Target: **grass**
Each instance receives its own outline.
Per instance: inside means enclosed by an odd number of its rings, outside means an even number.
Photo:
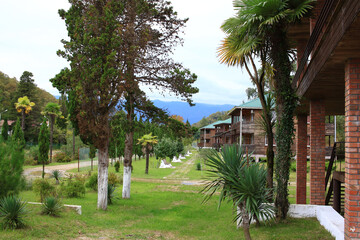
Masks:
[[[233,221],[232,208],[230,204],[224,203],[218,211],[216,197],[205,204],[201,204],[203,196],[198,194],[199,186],[185,186],[174,184],[163,184],[143,182],[132,182],[131,200],[118,200],[105,212],[96,210],[96,193],[88,190],[84,198],[72,199],[63,199],[63,203],[82,205],[83,215],[77,215],[74,211],[68,210],[57,218],[41,215],[41,208],[37,206],[29,206],[32,215],[28,219],[28,228],[16,231],[0,230],[0,238],[5,239],[71,239],[80,238],[131,239],[243,239],[242,229],[237,229]],[[251,226],[251,232],[253,239],[313,239],[333,239],[327,231],[321,227],[316,219],[288,219],[287,223],[273,224],[258,228]],[[27,191],[20,194],[23,199],[30,201],[36,198],[33,192]]]
[[[202,188],[201,186],[176,184],[164,181],[155,181],[176,173],[190,160],[189,156],[183,163],[174,163],[175,169],[156,169],[156,159],[150,158],[150,164],[149,175],[145,175],[145,159],[133,161],[134,170],[132,175],[134,179],[146,178],[147,182],[134,180],[131,184],[131,199],[121,199],[115,200],[113,205],[109,205],[107,212],[96,210],[97,193],[88,189],[84,197],[71,199],[67,198],[62,199],[62,203],[67,204],[81,205],[83,215],[78,215],[72,210],[65,210],[60,217],[53,217],[40,214],[42,209],[38,206],[28,205],[30,212],[27,219],[28,228],[14,231],[6,230],[0,230],[0,239],[93,239],[97,238],[108,239],[244,239],[242,229],[237,229],[233,220],[234,216],[231,204],[224,202],[218,211],[218,197],[214,197],[206,203],[202,204],[203,197],[199,192]],[[289,218],[283,223],[273,223],[259,227],[251,226],[251,234],[254,239],[333,239],[329,233],[314,218],[302,219],[295,219]],[[185,171],[183,177],[199,181],[204,175],[204,171],[197,171],[195,165],[199,158],[195,151],[191,156],[196,160],[188,166],[190,171]],[[39,198],[31,191],[23,191],[20,195],[25,201],[35,201]],[[295,187],[290,186],[290,201],[294,203]],[[81,173],[88,173],[89,168],[81,168]],[[115,172],[115,167],[109,166],[109,172]],[[121,185],[116,191],[121,198]],[[118,174],[122,175],[122,166]]]

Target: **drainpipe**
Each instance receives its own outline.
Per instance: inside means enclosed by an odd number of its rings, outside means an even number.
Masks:
[[[337,135],[336,130],[337,130],[336,127],[336,114],[334,117],[334,132],[335,130],[334,135],[334,142],[336,142]]]
[[[239,139],[240,143],[239,141],[240,148],[242,145],[242,108],[240,108],[240,126],[239,130],[240,134]]]

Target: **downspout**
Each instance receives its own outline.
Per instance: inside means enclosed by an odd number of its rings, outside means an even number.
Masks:
[[[337,136],[336,129],[337,131],[336,126],[336,114],[334,117],[334,144],[336,141]]]
[[[239,144],[241,148],[242,144],[242,108],[240,108],[240,129],[239,130],[240,134],[239,139]]]

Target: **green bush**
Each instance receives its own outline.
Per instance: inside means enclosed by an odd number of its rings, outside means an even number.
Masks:
[[[9,196],[2,198],[0,201],[0,217],[2,225],[2,228],[7,229],[17,229],[21,228],[25,226],[25,221],[24,217],[25,217],[27,212],[26,209],[26,202],[22,201],[21,200],[21,199],[15,196]]]
[[[23,151],[18,149],[13,146],[11,142],[7,144],[5,143],[0,143],[0,198],[9,195],[13,194],[17,194],[20,189],[23,180],[22,176],[24,159],[24,155]]]
[[[111,184],[108,184],[108,203],[109,205],[112,204],[114,199],[118,199],[116,192],[115,194],[116,188],[116,186]]]
[[[52,197],[46,197],[44,201],[42,206],[42,210],[41,213],[47,215],[55,216],[59,216],[63,206],[58,198]]]
[[[33,187],[33,191],[38,195],[40,196],[40,200],[41,202],[47,197],[56,195],[56,190],[54,186],[50,184],[50,182],[46,179],[39,178],[35,180],[34,181],[32,187]]]
[[[119,172],[120,166],[120,162],[118,161],[116,161],[114,165],[116,173],[117,172]]]
[[[76,178],[75,179],[71,178],[69,178],[69,179],[61,184],[61,191],[62,195],[70,198],[74,198],[81,197],[85,195],[85,187],[84,182]]]
[[[92,175],[91,175],[87,183],[86,182],[86,187],[89,188],[90,188],[95,191],[97,191],[98,185],[98,174],[96,173]]]
[[[53,161],[62,163],[65,162],[71,162],[71,157],[69,156],[64,152],[59,152],[53,156]]]
[[[34,165],[41,164],[38,161],[38,153],[39,149],[38,146],[31,146],[27,152],[26,150],[25,156],[25,160],[24,165]]]
[[[201,163],[199,162],[197,163],[196,164],[196,169],[197,171],[201,171],[202,169]]]
[[[108,176],[108,184],[110,185],[114,185],[114,186],[119,183],[120,183],[119,177],[114,173],[112,172],[110,172]]]

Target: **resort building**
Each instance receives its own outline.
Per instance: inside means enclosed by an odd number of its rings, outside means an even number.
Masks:
[[[296,74],[293,80],[293,86],[296,90],[297,95],[301,98],[300,105],[297,110],[297,139],[296,143],[297,157],[297,181],[296,202],[300,204],[306,204],[307,168],[307,150],[308,134],[310,138],[310,204],[325,205],[328,195],[333,189],[333,205],[336,210],[341,211],[341,189],[345,187],[344,208],[344,239],[360,239],[360,15],[360,0],[318,0],[315,6],[312,17],[294,25],[289,30],[289,37],[296,45],[298,57],[298,66]],[[325,124],[326,115],[345,115],[345,162],[342,169],[333,173],[331,178],[325,174],[325,149],[326,143],[324,137],[326,129]],[[310,128],[306,127],[308,118],[310,123]]]

